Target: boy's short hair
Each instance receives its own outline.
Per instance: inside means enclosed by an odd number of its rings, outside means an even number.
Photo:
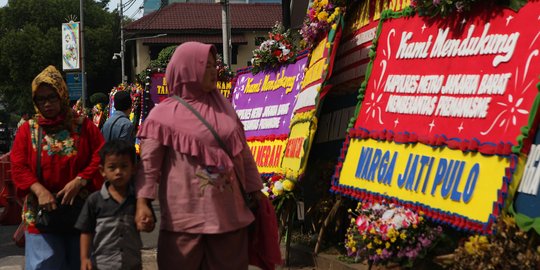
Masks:
[[[100,150],[99,153],[101,159],[100,164],[104,166],[106,156],[113,155],[128,155],[134,165],[136,162],[136,151],[134,145],[125,140],[116,139],[106,142]]]
[[[115,109],[120,111],[124,111],[130,108],[131,108],[132,104],[131,96],[129,92],[127,91],[117,91],[114,96],[114,105]]]

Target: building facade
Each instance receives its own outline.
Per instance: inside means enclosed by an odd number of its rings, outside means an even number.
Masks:
[[[178,45],[188,41],[197,41],[215,45],[219,53],[222,54],[223,46],[221,11],[221,5],[216,3],[182,3],[169,4],[127,25],[125,29],[126,40],[131,40],[125,44],[127,48],[126,58],[127,76],[132,78],[147,68],[152,60],[156,59],[161,50],[172,45]],[[230,4],[231,36],[232,51],[231,56],[232,70],[248,66],[251,59],[253,50],[257,48],[261,40],[265,40],[269,32],[276,23],[281,21],[281,4],[260,3],[256,4]]]
[[[169,4],[176,3],[215,3],[215,0],[144,0],[144,15],[149,14]],[[281,0],[230,0],[229,3],[247,3],[245,4],[254,3],[281,3]]]

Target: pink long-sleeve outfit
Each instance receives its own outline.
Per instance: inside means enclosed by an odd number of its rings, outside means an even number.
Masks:
[[[158,241],[158,265],[160,269],[201,269],[238,270],[247,269],[248,255],[247,226],[255,219],[243,198],[240,187],[241,184],[247,194],[262,189],[262,182],[255,163],[247,144],[243,127],[230,103],[215,89],[217,76],[214,61],[216,53],[214,46],[193,42],[188,42],[178,46],[167,67],[166,75],[167,85],[172,96],[164,100],[152,110],[139,130],[138,136],[142,139],[141,148],[142,166],[136,178],[137,197],[152,199],[158,197],[161,208],[161,229]],[[212,127],[223,142],[227,150],[223,149],[207,127],[185,106],[179,102],[177,97],[181,98],[195,109]]]
[[[224,179],[219,179],[216,185],[208,184],[199,174],[203,174],[204,166],[188,155],[180,153],[156,140],[152,139],[144,139],[141,146],[142,173],[138,174],[137,181],[138,197],[156,199],[156,192],[159,188],[159,198],[161,210],[161,230],[184,232],[196,234],[211,234],[229,232],[245,227],[251,223],[254,218],[250,210],[246,206],[240,191],[234,171],[230,171],[224,174]],[[262,184],[259,173],[248,147],[245,147],[240,154],[235,157],[234,164],[247,193],[262,189]],[[158,187],[159,179],[163,179]]]

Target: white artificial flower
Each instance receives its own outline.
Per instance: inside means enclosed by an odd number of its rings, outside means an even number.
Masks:
[[[381,218],[381,220],[386,221],[390,221],[394,215],[395,211],[394,209],[388,209],[390,210],[386,210],[383,214]]]
[[[288,55],[290,52],[290,50],[285,48],[286,49],[282,49],[282,54],[284,55]]]
[[[277,181],[274,183],[274,187],[275,189],[280,191],[283,190],[283,185],[281,181]]]
[[[375,211],[382,210],[385,208],[384,206],[378,203],[374,204],[373,204],[371,208],[371,209]]]

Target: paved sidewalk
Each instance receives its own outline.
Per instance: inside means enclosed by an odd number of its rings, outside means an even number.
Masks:
[[[367,265],[359,264],[346,264],[338,260],[336,255],[326,254],[322,253],[315,256],[312,255],[312,251],[300,246],[293,245],[291,249],[290,258],[290,266],[280,266],[276,269],[281,270],[289,269],[294,270],[309,270],[313,269],[338,270],[361,270],[368,269]],[[24,270],[24,249],[16,246],[11,238],[18,225],[0,225],[0,270]],[[141,233],[143,245],[142,256],[144,270],[157,270],[156,256],[156,252],[158,233],[157,229],[150,233]],[[159,216],[159,206],[155,203],[154,208],[157,216]],[[256,270],[260,268],[250,266],[249,270]],[[282,248],[282,254],[286,254],[283,246]],[[156,224],[156,228],[159,228],[159,224]]]

